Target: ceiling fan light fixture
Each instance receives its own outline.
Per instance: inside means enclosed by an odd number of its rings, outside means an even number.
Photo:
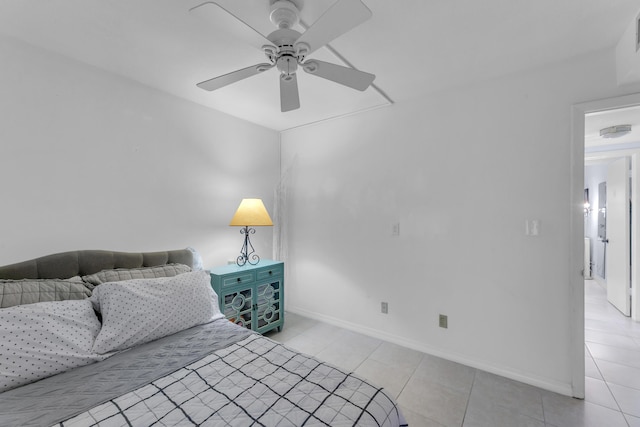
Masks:
[[[288,55],[282,55],[277,61],[276,65],[278,70],[284,75],[290,75],[294,74],[297,70],[298,64],[296,58]]]
[[[621,137],[630,133],[632,129],[632,125],[624,124],[626,125],[617,125],[601,129],[600,132],[600,136],[603,138],[616,138]]]

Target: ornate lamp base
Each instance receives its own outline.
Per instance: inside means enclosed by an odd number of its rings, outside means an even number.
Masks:
[[[237,258],[236,262],[238,266],[242,266],[248,263],[252,265],[259,264],[260,258],[256,253],[255,255],[255,250],[251,243],[249,238],[249,234],[255,234],[256,229],[246,226],[240,230],[240,233],[245,235],[244,243],[241,249],[241,253]]]

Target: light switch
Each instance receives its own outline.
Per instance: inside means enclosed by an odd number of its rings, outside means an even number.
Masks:
[[[525,220],[525,235],[535,237],[533,236],[538,236],[540,233],[540,220],[535,219],[533,220]]]

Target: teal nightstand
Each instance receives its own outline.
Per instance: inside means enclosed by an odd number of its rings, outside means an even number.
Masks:
[[[211,284],[218,297],[220,309],[228,319],[240,325],[259,333],[263,333],[275,328],[281,331],[284,323],[284,266],[283,262],[267,260],[260,260],[256,266],[246,264],[241,267],[234,264],[214,268],[210,270]]]

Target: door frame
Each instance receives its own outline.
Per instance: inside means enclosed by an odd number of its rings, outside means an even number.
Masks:
[[[640,93],[627,95],[575,104],[572,107],[571,118],[572,122],[570,156],[570,185],[569,216],[570,232],[569,281],[571,300],[569,309],[571,340],[570,344],[572,365],[572,393],[574,397],[585,398],[585,360],[584,283],[584,198],[585,136],[585,114],[640,105]],[[636,236],[638,232],[638,215],[634,214],[632,220],[632,228],[634,232],[632,238],[632,250],[635,255],[639,240]],[[640,206],[635,201],[640,193],[638,187],[638,174],[634,174],[632,193],[632,203],[636,206]],[[640,263],[635,263],[632,270],[632,284],[634,297],[638,297],[636,282]],[[632,154],[632,168],[636,172],[639,160],[637,154]],[[634,321],[638,315],[636,310]]]

